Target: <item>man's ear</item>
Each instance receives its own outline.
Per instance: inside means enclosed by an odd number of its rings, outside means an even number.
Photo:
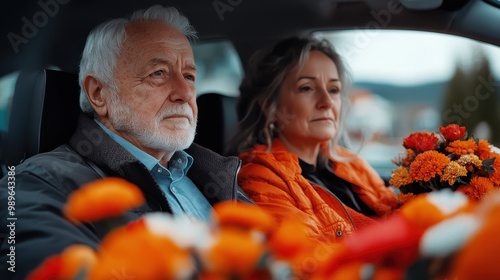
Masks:
[[[82,84],[87,97],[96,114],[102,117],[107,115],[107,106],[106,101],[102,94],[103,88],[103,84],[97,79],[91,75],[87,75],[84,79]]]

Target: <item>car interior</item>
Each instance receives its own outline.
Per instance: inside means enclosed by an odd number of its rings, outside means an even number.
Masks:
[[[447,70],[438,83],[418,82],[415,74],[408,74],[413,80],[403,85],[399,83],[389,85],[385,78],[425,65],[423,71],[434,77],[439,76],[432,70],[445,72],[438,63],[447,51],[438,52],[441,46],[436,36],[453,37],[450,44],[479,45],[483,48],[470,54],[454,53],[455,57],[478,56],[488,57],[489,73],[469,74],[489,92],[489,99],[477,105],[462,95],[450,104],[463,105],[464,111],[452,111],[456,119],[461,116],[464,122],[483,111],[496,114],[499,105],[500,81],[500,0],[278,0],[274,1],[252,0],[126,1],[31,0],[3,2],[0,49],[0,160],[3,174],[6,166],[14,165],[33,155],[50,150],[66,142],[75,128],[76,117],[80,111],[78,104],[79,88],[77,76],[79,61],[86,37],[92,28],[107,18],[126,16],[135,10],[157,4],[176,7],[187,17],[198,32],[198,39],[192,43],[198,69],[197,88],[199,112],[196,142],[221,154],[237,122],[236,109],[239,83],[252,55],[257,50],[271,46],[281,39],[291,36],[316,36],[330,39],[351,65],[354,78],[351,103],[359,105],[352,115],[352,138],[356,138],[361,131],[372,129],[370,141],[378,141],[365,151],[366,137],[361,137],[359,151],[386,180],[393,168],[391,160],[401,148],[401,136],[419,128],[432,129],[447,119],[444,91],[449,91],[458,68]],[[479,134],[482,130],[496,144],[499,140],[500,116],[493,121],[485,120],[490,116],[480,115],[474,124]],[[368,60],[363,55],[369,52],[372,57],[385,58],[384,62]],[[365,73],[376,74],[372,80],[355,79]],[[468,66],[466,62],[452,61],[454,67]],[[468,69],[481,68],[474,61]],[[384,67],[389,67],[397,73],[385,72]],[[481,109],[485,102],[490,109]],[[423,41],[426,35],[430,41]]]

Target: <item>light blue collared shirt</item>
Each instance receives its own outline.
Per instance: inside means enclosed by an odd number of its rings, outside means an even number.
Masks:
[[[169,162],[167,169],[159,163],[159,160],[148,154],[120,136],[112,132],[100,122],[95,119],[96,123],[114,140],[140,161],[151,173],[165,195],[174,214],[177,215],[185,214],[196,219],[207,222],[211,220],[210,216],[212,207],[207,200],[196,186],[186,175],[194,160],[190,155],[183,151],[179,151],[175,152]]]

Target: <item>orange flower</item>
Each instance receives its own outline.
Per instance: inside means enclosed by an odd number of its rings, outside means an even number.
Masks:
[[[157,235],[148,230],[143,221],[139,220],[128,225],[111,231],[102,241],[101,245],[98,251],[98,260],[90,272],[89,279],[115,279],[121,277],[125,277],[122,279],[187,279],[187,277],[194,273],[194,266],[192,258],[189,251],[176,245],[171,239],[160,235]]]
[[[400,166],[399,168],[394,171],[389,182],[389,184],[397,188],[406,185],[413,183],[413,181],[410,176],[409,172],[407,168],[403,166]]]
[[[62,268],[61,274],[64,279],[74,279],[82,269],[87,270],[91,268],[95,264],[97,259],[95,251],[91,248],[87,246],[79,244],[75,244],[70,246],[65,249],[61,255],[64,264]]]
[[[417,196],[416,196],[400,207],[400,211],[402,215],[414,224],[418,226],[420,229],[425,230],[431,226],[436,224],[441,221],[445,219],[446,215],[443,211],[430,200],[428,194],[422,194]]]
[[[34,270],[28,274],[26,280],[64,280],[60,276],[63,264],[62,259],[60,255],[55,255],[47,257],[35,270]]]
[[[79,244],[75,244],[68,247],[59,255],[50,256],[40,265],[28,275],[27,279],[31,280],[42,279],[57,279],[64,280],[75,279],[78,274],[84,270],[90,269],[96,263],[96,255],[93,249],[87,246]]]
[[[395,165],[407,167],[409,167],[409,166],[414,159],[416,155],[415,151],[414,151],[411,149],[405,149],[405,151],[398,154],[392,161]]]
[[[478,230],[461,248],[454,257],[453,265],[447,279],[500,279],[500,270],[498,267],[498,253],[500,250],[500,244],[498,237],[500,234],[500,223],[497,221],[500,214],[500,206],[498,203],[498,197],[490,196],[495,200],[490,207],[482,218],[484,221],[482,225]],[[487,204],[481,204],[482,207]],[[487,210],[483,208],[482,211]]]
[[[214,244],[205,250],[200,252],[200,258],[204,267],[208,273],[214,273],[224,276],[224,279],[237,279],[241,278],[245,279],[256,267],[260,259],[263,257],[265,250],[264,244],[249,232],[245,232],[240,230],[236,230],[232,228],[225,228],[216,235]]]
[[[447,152],[452,153],[456,155],[459,155],[474,154],[477,149],[477,145],[474,139],[470,139],[466,140],[457,140],[450,143],[445,149]]]
[[[471,201],[476,202],[481,202],[485,195],[494,189],[494,185],[493,184],[488,178],[484,177],[474,176],[471,180],[470,184],[466,185],[460,186],[457,190],[467,195]]]
[[[267,244],[273,255],[279,260],[285,260],[292,261],[305,252],[310,252],[315,245],[310,237],[308,233],[309,229],[304,223],[290,218],[282,220],[278,228],[270,234]],[[293,232],[295,234],[289,234]]]
[[[461,165],[464,166],[468,167],[468,166],[472,165],[476,167],[480,167],[483,165],[481,159],[480,161],[479,157],[473,154],[467,154],[460,156],[460,157],[456,162]],[[472,171],[473,169],[469,170]]]
[[[416,132],[411,134],[403,140],[403,146],[408,149],[412,149],[418,152],[421,152],[434,149],[438,146],[437,145],[439,139],[435,134],[428,132]]]
[[[454,161],[451,161],[444,169],[443,174],[439,180],[443,182],[447,181],[449,185],[453,185],[459,177],[466,176],[467,176],[467,170],[465,167]]]
[[[449,124],[448,126],[444,127],[439,127],[439,129],[445,140],[449,141],[453,141],[461,139],[464,135],[466,131],[466,129],[464,126],[460,126],[456,124]]]
[[[132,183],[120,178],[106,178],[94,181],[83,186],[71,194],[65,206],[64,211],[65,216],[70,220],[74,222],[79,222],[94,221],[110,217],[116,217],[128,210],[139,206],[144,202],[144,198],[140,189]]]
[[[221,227],[236,227],[248,230],[258,230],[267,233],[273,228],[273,218],[259,207],[257,205],[239,202],[229,201],[224,201],[214,205],[213,213],[214,218]]]
[[[484,177],[473,177],[471,180],[470,184],[478,189],[482,192],[486,193],[494,189],[494,186],[492,182],[488,178]]]
[[[403,193],[401,192],[397,194],[397,200],[398,200],[400,204],[405,204],[411,199],[417,196],[412,193]]]
[[[402,166],[406,166],[406,167],[410,166],[411,162],[415,159],[416,153],[412,150],[410,149],[406,149],[407,155],[406,153],[406,157],[401,161]]]
[[[486,140],[485,140],[482,139],[478,141],[477,148],[477,155],[478,155],[480,160],[483,160],[488,159],[492,157],[492,151],[491,153],[490,143]]]
[[[418,155],[410,166],[410,176],[412,180],[417,181],[422,181],[427,182],[438,175],[442,175],[443,170],[445,166],[449,164],[450,160],[447,156],[436,151],[432,150],[431,151],[427,151]]]

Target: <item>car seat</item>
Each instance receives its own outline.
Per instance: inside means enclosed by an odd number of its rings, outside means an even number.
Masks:
[[[198,113],[198,120],[197,131],[194,142],[212,150],[220,154],[224,154],[228,140],[234,132],[237,122],[237,116],[236,109],[237,97],[224,95],[219,93],[206,93],[197,97]]]
[[[31,70],[21,71],[16,83],[11,106],[9,112],[7,132],[3,136],[0,143],[2,152],[1,158],[6,166],[17,165],[25,159],[39,153],[49,151],[68,141],[75,129],[78,115],[81,111],[79,107],[79,93],[78,74],[55,70],[44,69],[42,70]]]

